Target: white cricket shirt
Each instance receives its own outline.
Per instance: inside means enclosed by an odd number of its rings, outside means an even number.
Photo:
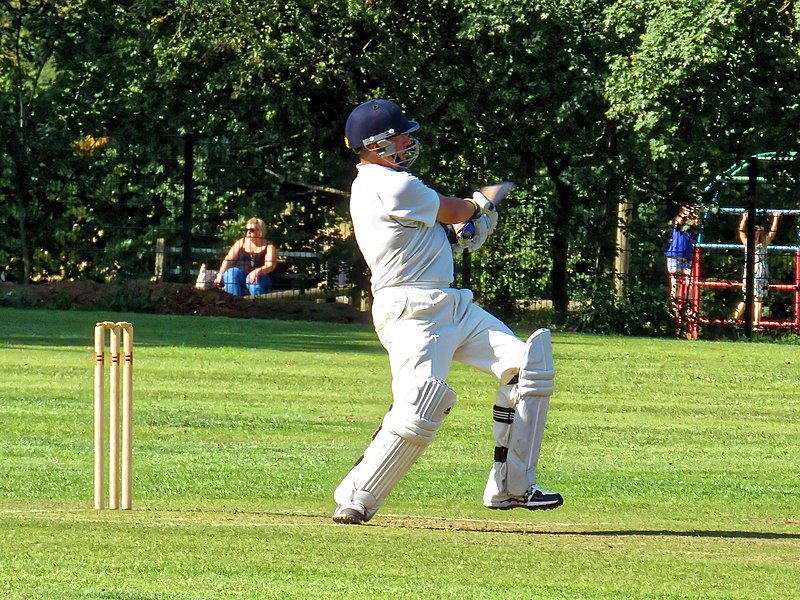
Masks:
[[[351,187],[350,210],[358,245],[371,271],[371,285],[373,293],[383,288],[403,285],[434,288],[449,287],[453,280],[453,252],[444,229],[436,220],[439,204],[439,194],[408,171],[397,171],[377,164],[358,164],[358,173]]]

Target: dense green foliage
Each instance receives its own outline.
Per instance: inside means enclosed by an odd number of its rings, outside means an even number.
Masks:
[[[386,598],[553,599],[783,599],[795,597],[800,581],[800,528],[796,508],[800,489],[800,373],[796,346],[557,334],[553,337],[557,377],[539,469],[540,483],[565,495],[565,505],[553,512],[495,512],[482,508],[481,496],[492,455],[491,415],[496,383],[491,378],[456,364],[448,379],[460,396],[437,438],[366,527],[333,526],[333,489],[359,455],[391,400],[387,359],[370,326],[69,311],[41,311],[0,308],[0,373],[0,442],[0,591],[6,599]],[[92,511],[92,329],[96,320],[131,319],[135,327],[133,511]]]
[[[585,315],[633,310],[659,316],[654,330],[666,331],[664,248],[670,220],[680,205],[693,202],[712,178],[740,159],[757,152],[794,150],[800,129],[797,4],[763,0],[636,2],[631,0],[433,1],[419,5],[395,0],[256,0],[242,4],[223,0],[133,0],[118,4],[79,0],[1,0],[0,5],[0,219],[0,273],[16,281],[87,277],[100,280],[149,276],[157,237],[179,246],[184,234],[187,140],[194,143],[191,233],[194,245],[223,247],[239,234],[242,221],[255,213],[270,223],[270,234],[282,247],[330,252],[333,272],[342,260],[362,272],[347,226],[346,197],[354,159],[342,145],[343,122],[353,105],[375,95],[396,99],[423,125],[420,176],[444,191],[461,195],[490,180],[513,179],[519,184],[496,236],[472,260],[472,283],[486,302],[511,310],[534,299],[551,298],[560,319],[573,299],[589,309]],[[615,296],[613,276],[618,203],[625,201],[635,207],[629,229],[631,261],[629,284],[622,299]],[[798,207],[795,195],[781,199],[784,207]]]

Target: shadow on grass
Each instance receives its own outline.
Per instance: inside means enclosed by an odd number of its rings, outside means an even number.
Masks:
[[[553,531],[545,532],[541,531],[536,533],[546,533],[550,535],[574,535],[592,537],[677,537],[700,538],[747,539],[780,540],[800,540],[800,533],[755,532],[749,531],[703,530],[641,530],[634,529],[630,530],[586,531]]]
[[[400,527],[432,529],[439,530],[532,535],[550,536],[622,538],[627,537],[664,537],[687,538],[731,539],[785,540],[800,540],[800,533],[789,533],[767,532],[712,530],[642,530],[638,529],[626,530],[552,530],[545,527],[528,528],[524,527],[493,527],[489,523],[472,527],[441,525],[427,526],[399,525]]]
[[[800,532],[796,533],[757,531],[714,530],[626,529],[559,529],[557,524],[526,524],[511,522],[468,520],[460,520],[420,518],[400,518],[388,517],[367,526],[411,528],[438,530],[555,536],[614,538],[635,537],[664,537],[687,538],[780,540],[800,540]]]
[[[140,515],[150,513],[165,516],[177,523],[184,522],[199,525],[272,525],[313,524],[328,525],[339,528],[356,528],[415,529],[422,530],[548,536],[600,538],[632,538],[636,537],[655,538],[695,538],[708,539],[800,541],[800,532],[745,531],[702,529],[622,529],[617,527],[605,529],[589,529],[585,528],[565,529],[565,524],[553,523],[530,524],[508,521],[427,517],[418,516],[410,517],[391,515],[379,515],[367,524],[356,526],[335,525],[330,519],[330,515],[313,512],[291,512],[251,510],[221,510],[212,508],[174,509],[146,509],[139,511]],[[100,518],[106,518],[100,513],[92,512]]]
[[[0,308],[0,346],[71,346],[83,348],[92,347],[95,322],[107,320],[132,322],[135,330],[134,336],[135,346],[168,346],[214,348],[244,348],[307,352],[336,352],[383,353],[371,325],[299,321],[286,321],[219,317],[160,315],[137,313],[118,313],[91,311],[67,311]]]

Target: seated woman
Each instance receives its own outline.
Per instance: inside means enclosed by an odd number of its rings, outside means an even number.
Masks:
[[[242,297],[246,286],[250,295],[255,296],[264,294],[272,289],[272,282],[269,274],[277,267],[277,249],[265,236],[266,227],[264,221],[258,218],[252,218],[247,221],[245,228],[245,237],[237,240],[232,246],[222,262],[215,280],[216,286],[223,286],[228,293]]]

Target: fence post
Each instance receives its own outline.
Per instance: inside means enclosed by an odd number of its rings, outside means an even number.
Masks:
[[[167,259],[166,254],[166,246],[164,238],[157,238],[156,243],[155,263],[153,281],[160,282],[164,280],[164,275],[166,271],[166,263]]]
[[[633,205],[626,198],[618,202],[617,213],[616,242],[615,273],[615,295],[618,300],[623,297],[629,271],[630,260],[629,245],[629,227],[632,215],[632,209]]]

